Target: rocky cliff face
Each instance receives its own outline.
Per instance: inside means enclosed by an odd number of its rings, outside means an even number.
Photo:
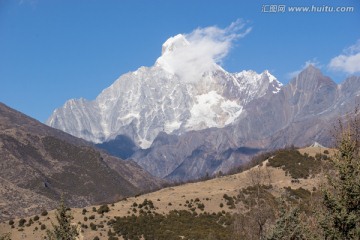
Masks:
[[[330,79],[326,77],[316,68],[309,66],[276,94],[267,94],[252,101],[244,107],[243,112],[234,124],[221,129],[215,128],[186,133],[180,136],[161,136],[161,141],[155,140],[150,149],[138,152],[133,155],[135,161],[155,175],[174,180],[181,180],[195,178],[203,176],[207,173],[212,174],[220,171],[225,172],[236,166],[240,165],[249,160],[256,152],[270,149],[281,148],[292,145],[301,146],[310,145],[315,141],[328,146],[332,144],[331,131],[336,124],[337,120],[353,110],[360,99],[360,77],[351,77],[345,80],[342,84],[338,85]]]
[[[0,220],[12,217],[38,213],[43,209],[55,208],[57,205],[62,193],[70,206],[78,207],[116,199],[159,187],[161,182],[143,170],[135,163],[130,161],[126,162],[106,154],[94,148],[91,144],[60,131],[49,127],[14,110],[0,103]]]

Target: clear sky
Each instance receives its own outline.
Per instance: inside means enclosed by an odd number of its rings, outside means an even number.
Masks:
[[[220,1],[200,0],[74,0],[0,0],[0,101],[43,122],[49,117],[54,109],[61,106],[70,98],[80,98],[93,99],[105,88],[109,86],[122,74],[135,70],[141,66],[152,66],[161,53],[161,46],[170,37],[180,33],[189,34],[195,30],[215,26],[219,29],[227,29],[232,23],[240,20],[245,26],[239,34],[249,28],[247,35],[230,40],[230,47],[221,59],[221,64],[228,72],[237,72],[250,69],[259,72],[268,70],[282,82],[287,83],[294,74],[310,63],[316,65],[327,75],[339,83],[352,74],[358,75],[360,71],[360,0],[224,0]],[[315,12],[291,12],[290,7],[311,7]],[[352,7],[354,10],[337,9],[337,7]]]

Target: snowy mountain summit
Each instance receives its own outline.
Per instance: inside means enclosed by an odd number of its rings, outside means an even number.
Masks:
[[[142,148],[148,148],[160,132],[179,134],[192,130],[199,130],[214,127],[220,128],[233,123],[245,113],[244,106],[251,101],[267,94],[275,94],[280,91],[282,84],[266,70],[260,74],[253,71],[244,71],[237,73],[229,73],[217,64],[217,54],[207,56],[206,49],[200,49],[204,43],[191,41],[186,35],[179,34],[168,39],[162,46],[162,54],[152,67],[141,67],[136,71],[127,73],[119,77],[112,85],[101,92],[95,100],[89,101],[84,99],[68,100],[63,107],[56,109],[47,121],[48,125],[89,141],[100,143],[114,139],[119,135],[125,135],[129,137]]]

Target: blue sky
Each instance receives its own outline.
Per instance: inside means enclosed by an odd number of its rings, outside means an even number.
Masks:
[[[188,34],[199,28],[215,26],[220,29],[224,29],[239,19],[251,30],[246,36],[231,41],[231,48],[221,62],[223,68],[230,72],[237,72],[250,69],[261,72],[267,69],[283,83],[287,83],[292,75],[303,68],[308,63],[313,63],[338,83],[351,74],[360,75],[360,0],[244,0],[240,1],[176,0],[139,1],[135,0],[0,0],[0,101],[43,122],[48,118],[54,109],[61,106],[70,98],[79,98],[94,99],[102,90],[110,85],[122,74],[135,70],[141,66],[152,66],[161,53],[161,46],[170,37],[180,33]],[[289,7],[354,7],[353,12],[290,12]],[[285,5],[285,12],[270,12],[270,6]]]

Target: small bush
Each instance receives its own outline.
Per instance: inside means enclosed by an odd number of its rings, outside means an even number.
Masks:
[[[84,207],[84,209],[82,209],[82,213],[84,216],[87,212],[87,211]]]
[[[34,221],[38,221],[39,220],[39,216],[37,215],[35,216],[34,217]]]
[[[41,216],[47,216],[48,214],[47,210],[43,210],[41,214]]]
[[[100,206],[97,211],[98,214],[102,214],[106,212],[109,212],[110,210],[107,204]]]
[[[14,223],[14,221],[13,220],[9,220],[9,225],[13,225]]]
[[[95,219],[95,215],[92,215],[88,218],[92,220]]]
[[[44,224],[42,224],[40,228],[41,230],[45,230],[46,229],[46,225]]]
[[[97,225],[91,222],[90,225],[90,229],[94,231],[96,231],[97,226],[95,226]]]
[[[203,211],[204,211],[205,205],[203,203],[199,203],[198,206],[199,209]]]
[[[23,217],[22,219],[19,220],[19,226],[18,224],[19,227],[23,227],[26,221]]]
[[[32,226],[30,225],[33,224],[33,220],[30,218],[28,222],[25,226],[28,227]]]
[[[289,193],[290,197],[297,199],[301,199],[303,200],[307,199],[311,196],[311,192],[301,187],[297,189],[293,189],[290,187],[285,187],[285,190]]]
[[[111,236],[107,239],[110,240],[118,240],[120,238],[113,236]]]

